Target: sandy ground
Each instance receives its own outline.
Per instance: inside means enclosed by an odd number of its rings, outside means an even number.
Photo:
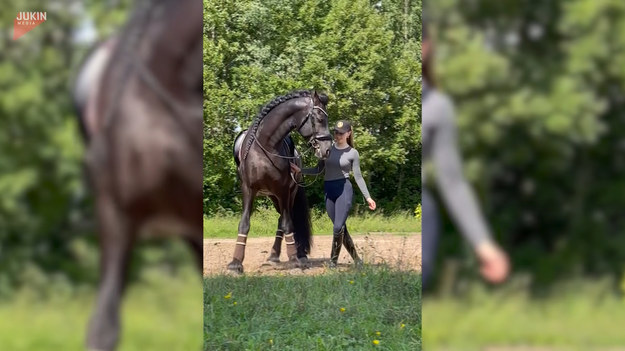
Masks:
[[[302,270],[287,262],[285,242],[282,243],[281,262],[277,264],[270,264],[267,260],[275,237],[248,238],[244,262],[243,262],[245,274],[252,275],[312,275],[321,274],[326,271],[330,253],[332,237],[326,235],[313,237],[314,243],[309,259],[311,263],[311,268]],[[418,233],[402,235],[383,233],[372,233],[364,235],[353,235],[352,237],[361,258],[368,264],[385,264],[397,269],[421,271],[421,235]],[[204,239],[204,275],[227,274],[227,265],[232,259],[236,239]],[[338,261],[340,270],[349,269],[352,265],[352,259],[343,247]]]

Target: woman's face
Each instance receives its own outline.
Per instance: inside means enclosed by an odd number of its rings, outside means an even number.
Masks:
[[[335,142],[339,144],[343,144],[346,143],[349,136],[350,134],[351,136],[351,131],[349,131],[345,133],[340,133],[336,131],[334,131],[334,138]]]

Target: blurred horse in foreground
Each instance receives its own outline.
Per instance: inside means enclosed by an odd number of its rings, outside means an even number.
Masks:
[[[120,306],[133,245],[142,233],[158,231],[178,234],[190,244],[196,256],[198,267],[202,265],[202,13],[202,2],[195,0],[151,0],[138,3],[123,30],[113,38],[93,50],[82,66],[74,87],[74,102],[78,111],[81,128],[87,144],[86,167],[94,194],[98,219],[101,260],[101,280],[95,309],[88,328],[87,347],[94,350],[114,350],[118,344],[120,325]]]

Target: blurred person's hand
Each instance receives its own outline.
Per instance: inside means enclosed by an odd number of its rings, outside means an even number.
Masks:
[[[494,242],[487,241],[477,246],[476,251],[476,255],[477,255],[481,265],[480,272],[486,280],[492,283],[501,283],[507,278],[510,268],[507,254],[498,246]]]
[[[373,211],[374,210],[376,209],[376,205],[375,201],[371,198],[369,198],[368,197],[367,202],[369,206],[369,209]]]
[[[298,166],[291,162],[290,165],[291,169],[295,174],[296,172],[296,174],[301,172],[301,170]]]

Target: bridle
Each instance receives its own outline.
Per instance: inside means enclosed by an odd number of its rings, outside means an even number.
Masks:
[[[318,150],[318,146],[317,141],[332,140],[332,136],[329,134],[316,134],[313,132],[308,140],[308,144]],[[318,106],[314,106],[309,112],[300,125],[297,130],[301,135],[301,129],[311,117],[314,110],[317,109],[321,111],[327,118],[329,117],[326,111],[322,108]],[[315,119],[311,119],[313,131],[315,128]]]
[[[310,146],[302,155],[306,155],[310,150],[314,148],[315,150],[319,149],[318,141],[332,140],[331,134],[317,134],[313,132],[308,138],[307,142]],[[301,129],[308,121],[310,119],[312,124],[311,128],[314,132],[315,124],[315,118],[311,119],[311,117],[315,109],[319,109],[327,118],[328,116],[327,112],[322,108],[318,106],[314,106],[314,101],[313,106],[310,110],[297,129],[297,131],[301,134]],[[253,140],[266,154],[280,158],[285,159],[298,159],[302,156],[284,156],[270,152],[259,142],[256,136],[256,132],[250,135]]]

